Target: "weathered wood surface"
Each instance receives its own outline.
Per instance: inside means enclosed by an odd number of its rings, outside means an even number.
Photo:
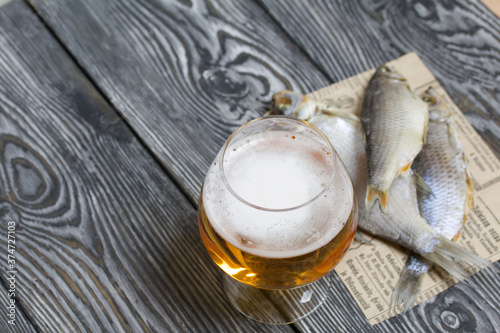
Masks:
[[[2,307],[2,316],[0,322],[0,332],[25,333],[32,333],[36,332],[35,328],[30,321],[26,316],[23,310],[20,306],[18,297],[14,298],[15,302],[15,312],[14,325],[8,322],[13,319],[7,316],[11,312],[7,308],[10,304],[11,299],[8,295],[10,287],[9,288],[10,283],[6,283],[7,287],[7,292],[2,284],[0,295],[0,303]],[[2,251],[2,259],[7,258],[7,254],[6,249]],[[5,276],[2,276],[2,282],[6,282]],[[2,231],[5,224],[0,222],[1,223]],[[5,239],[7,234],[5,231]],[[17,285],[15,288],[17,292]]]
[[[474,105],[474,110],[466,115],[498,154],[498,135],[490,136],[487,131],[498,134],[498,119],[494,112],[498,103],[498,86],[492,78],[498,77],[498,66],[486,72],[483,67],[498,64],[498,22],[477,3],[437,3],[435,11],[428,11],[434,3],[361,2],[356,1],[330,2],[323,6],[306,1],[276,3],[272,1],[263,2],[272,17],[253,1],[107,1],[29,0],[86,72],[156,157],[194,205],[207,166],[229,133],[237,126],[262,113],[267,105],[273,92],[285,88],[308,92],[372,67],[412,50],[417,51],[462,109],[468,105]],[[334,294],[325,308],[292,328],[310,332],[355,331],[365,332],[447,331],[457,318],[465,328],[494,329],[498,323],[499,277],[491,272],[483,272],[472,278],[480,281],[473,288],[462,284],[405,314],[373,327],[369,326],[343,285],[336,283]],[[238,317],[221,322],[218,331],[239,325],[232,322],[246,319]],[[200,292],[177,280],[179,294]],[[217,303],[220,308],[214,308],[211,323],[219,321],[220,311],[231,311]],[[198,317],[189,320],[211,321],[202,310],[196,310]],[[323,59],[334,61],[331,70],[322,63]],[[192,238],[197,251],[204,252],[197,239]],[[176,298],[160,303],[170,308]],[[158,258],[152,257],[148,263],[157,264]],[[219,288],[215,279],[209,287]],[[207,266],[206,270],[216,275],[215,270]],[[216,292],[205,297],[221,297]],[[334,33],[333,43],[328,33]],[[184,221],[187,229],[193,227]],[[456,21],[453,14],[460,14]],[[274,20],[281,24],[285,33]]]
[[[452,287],[434,298],[415,307],[404,313],[373,326],[369,326],[360,309],[346,296],[342,283],[338,277],[328,302],[318,309],[316,313],[295,324],[303,332],[418,332],[500,332],[500,286],[498,273],[490,270],[480,272],[468,279],[466,283],[462,282]],[[346,316],[349,320],[340,320]],[[496,268],[500,267],[497,261]]]
[[[35,328],[42,332],[214,332],[292,332],[290,327],[268,327],[243,318],[226,301],[220,285],[221,273],[208,256],[199,238],[195,208],[183,195],[117,114],[106,102],[25,2],[16,0],[0,8],[0,209],[3,231],[8,220],[16,222],[17,301],[22,305]],[[6,237],[0,237],[0,248],[7,249]],[[0,268],[4,278],[6,269],[3,263]],[[2,329],[7,319],[2,315]]]
[[[266,112],[273,93],[281,89],[291,89],[299,91],[314,91],[330,82],[307,60],[258,4],[253,1],[216,0],[212,1],[111,0],[107,1],[30,0],[41,16],[56,33],[71,53],[160,161],[168,170],[195,204],[205,174],[216,153],[233,130],[240,125]]]

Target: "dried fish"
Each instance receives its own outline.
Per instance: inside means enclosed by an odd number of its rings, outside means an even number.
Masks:
[[[460,235],[462,228],[473,205],[473,185],[466,166],[462,145],[461,145],[449,107],[442,101],[437,102],[433,90],[429,89],[424,96],[424,100],[430,101],[430,120],[428,126],[427,140],[421,151],[415,160],[412,168],[420,177],[418,189],[418,204],[420,212],[430,226],[443,237],[456,241]],[[415,254],[411,254],[405,266],[393,293],[391,302],[398,306],[404,303],[405,311],[414,303],[418,295],[424,274],[429,270],[433,264]],[[477,258],[478,263],[483,259]]]
[[[389,240],[413,251],[433,263],[441,267],[454,276],[461,280],[467,278],[470,274],[465,270],[464,265],[473,265],[481,268],[490,266],[489,262],[481,258],[475,254],[453,242],[448,238],[443,236],[431,226],[427,222],[420,214],[417,195],[417,182],[412,170],[405,174],[399,175],[394,181],[388,196],[392,203],[385,214],[378,210],[373,210],[358,221],[358,227],[372,234]]]
[[[372,210],[368,213],[365,207],[363,197],[367,189],[368,169],[366,151],[362,149],[363,145],[361,126],[356,116],[334,111],[322,112],[317,103],[318,108],[309,121],[325,133],[345,165],[351,176],[358,199],[359,218],[358,227],[370,233],[398,244],[419,254],[427,260],[441,267],[460,279],[466,278],[469,274],[462,265],[464,263],[481,267],[488,266],[488,262],[441,235],[429,225],[421,215],[419,209],[417,195],[417,181],[412,169],[396,177],[388,194],[388,199],[391,203],[386,214],[379,210]],[[295,110],[291,109],[288,114],[294,114]],[[308,104],[315,101],[308,98]]]
[[[367,209],[371,210],[377,200],[383,213],[387,211],[388,197],[387,193],[396,176],[409,170],[414,159],[422,147],[425,137],[428,120],[428,105],[413,94],[405,78],[394,70],[386,66],[382,66],[377,69],[366,90],[362,105],[361,120],[366,137],[369,176],[365,202]]]

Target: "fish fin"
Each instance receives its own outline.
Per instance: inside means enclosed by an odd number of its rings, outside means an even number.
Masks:
[[[365,244],[373,246],[373,243],[369,240],[364,237],[359,231],[356,231],[355,236],[355,240],[363,244]]]
[[[429,119],[429,114],[427,111],[426,115],[426,121],[424,126],[424,130],[422,138],[422,145],[420,149],[422,149],[425,144],[427,141],[428,129],[429,129],[428,125]],[[427,106],[427,110],[428,110],[428,104]]]
[[[429,199],[432,195],[432,197],[436,197],[435,196],[432,190],[426,182],[418,173],[414,172],[415,177],[416,181],[417,195],[419,199]]]
[[[404,176],[405,175],[406,175],[411,168],[413,161],[412,159],[412,161],[401,169],[399,170],[399,174]]]
[[[470,276],[472,274],[466,271],[465,267],[470,266],[474,266],[481,269],[484,268],[490,268],[492,267],[496,270],[492,264],[476,254],[441,236],[438,236],[438,242],[431,252],[423,253],[418,253],[422,256],[439,266],[458,279],[463,280]]]
[[[406,265],[403,270],[397,283],[392,293],[390,307],[396,306],[398,308],[404,304],[404,312],[408,311],[413,305],[417,299],[422,286],[423,278],[426,272],[421,272],[412,270]]]
[[[460,237],[462,233],[462,230],[460,230],[451,240],[453,241],[451,242],[456,242]]]
[[[387,213],[388,197],[388,193],[386,192],[375,189],[370,185],[368,185],[367,188],[366,196],[365,201],[365,205],[368,211],[371,211],[376,202],[378,201],[381,212],[385,214]]]

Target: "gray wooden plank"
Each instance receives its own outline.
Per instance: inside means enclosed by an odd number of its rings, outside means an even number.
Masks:
[[[1,280],[5,280],[6,289],[3,284],[0,294],[0,302],[2,309],[6,309],[2,313],[2,317],[0,320],[0,332],[25,333],[33,333],[37,331],[27,317],[19,303],[19,299],[16,294],[17,290],[17,277],[8,282],[3,275]],[[7,257],[7,247],[2,252],[2,259]],[[2,230],[7,230],[4,223],[1,222]],[[5,238],[7,238],[7,232],[5,232]],[[7,278],[13,278],[10,274]],[[11,282],[15,283],[11,288]],[[10,303],[12,299],[14,299],[14,303]]]
[[[176,2],[163,1],[113,2],[99,3],[95,2],[30,0],[33,5],[73,55],[171,174],[182,186],[194,202],[205,171],[213,155],[233,128],[263,111],[272,93],[285,87],[299,91],[309,92],[340,78],[344,78],[405,53],[386,40],[384,35],[367,37],[365,50],[351,49],[349,31],[342,32],[343,39],[335,44],[337,54],[324,56],[346,61],[332,73],[345,73],[345,77],[336,77],[323,68],[314,68],[293,43],[253,2],[210,1]],[[361,316],[344,286],[337,282],[335,286],[336,295],[322,311],[299,324],[301,330],[308,331],[380,331],[386,328],[398,332],[431,327],[428,322],[418,327],[407,318],[390,322],[385,326],[371,328]],[[330,21],[326,16],[323,22],[317,21],[304,8],[290,17],[297,30],[307,30],[320,24],[328,25]],[[359,17],[359,22],[349,25],[364,38],[364,29],[370,31],[371,27],[357,28],[365,22]],[[301,8],[301,2],[279,4],[282,8]],[[321,42],[309,52],[324,52],[327,48]],[[374,27],[384,25],[384,19],[375,17]],[[348,14],[360,16],[354,7]],[[384,2],[370,6],[384,8]],[[341,26],[342,20],[339,14],[337,26]],[[342,306],[338,307],[337,298],[342,300]],[[361,11],[371,13],[372,7]],[[342,1],[342,6],[354,6]]]
[[[408,1],[404,2],[378,1],[298,1],[292,6],[287,1],[259,0],[292,38],[327,76],[333,80],[338,81],[379,65],[408,52],[416,51],[465,114],[467,118],[500,158],[500,107],[498,78],[500,73],[500,20],[478,2],[462,1]],[[488,270],[478,273],[467,281],[472,284],[461,283],[432,299],[403,314],[369,328],[366,321],[353,319],[362,317],[362,312],[343,298],[344,286],[336,285],[334,295],[339,294],[339,300],[335,296],[314,316],[306,319],[298,324],[304,331],[312,332],[325,331],[334,326],[340,331],[379,332],[441,332],[450,331],[473,332],[495,332],[500,330],[498,294],[500,296],[500,277],[497,273]],[[346,313],[355,313],[350,321],[345,317]],[[315,24],[302,24],[306,18]]]
[[[290,327],[270,327],[242,318],[226,301],[220,285],[221,273],[206,253],[198,233],[195,209],[151,156],[123,121],[83,74],[26,3],[16,0],[0,8],[0,210],[2,222],[15,221],[16,228],[17,299],[38,329],[44,332],[240,332],[290,332]],[[0,247],[7,248],[6,237],[0,237]],[[7,272],[5,266],[1,265],[2,276]]]
[[[175,1],[171,0],[103,1],[30,0],[34,7],[103,92],[177,181],[191,199],[196,202],[203,178],[216,153],[233,130],[240,125],[264,113],[274,92],[283,89],[310,92],[330,83],[286,37],[281,30],[254,1],[213,0]]]

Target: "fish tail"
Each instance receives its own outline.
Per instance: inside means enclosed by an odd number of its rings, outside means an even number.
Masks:
[[[415,302],[421,289],[423,278],[425,272],[410,269],[407,264],[403,269],[403,270],[397,283],[392,293],[390,307],[394,306],[399,307],[404,304],[404,312],[410,309],[410,308]]]
[[[365,205],[368,211],[372,211],[371,210],[377,201],[378,201],[380,209],[384,214],[387,213],[388,195],[388,193],[374,188],[370,185],[368,185],[367,190],[365,201]]]
[[[458,279],[463,280],[472,275],[465,269],[469,266],[474,266],[478,268],[492,268],[497,270],[491,263],[474,253],[443,237],[439,237],[439,242],[431,252],[424,253],[420,253],[420,255],[439,266]]]

